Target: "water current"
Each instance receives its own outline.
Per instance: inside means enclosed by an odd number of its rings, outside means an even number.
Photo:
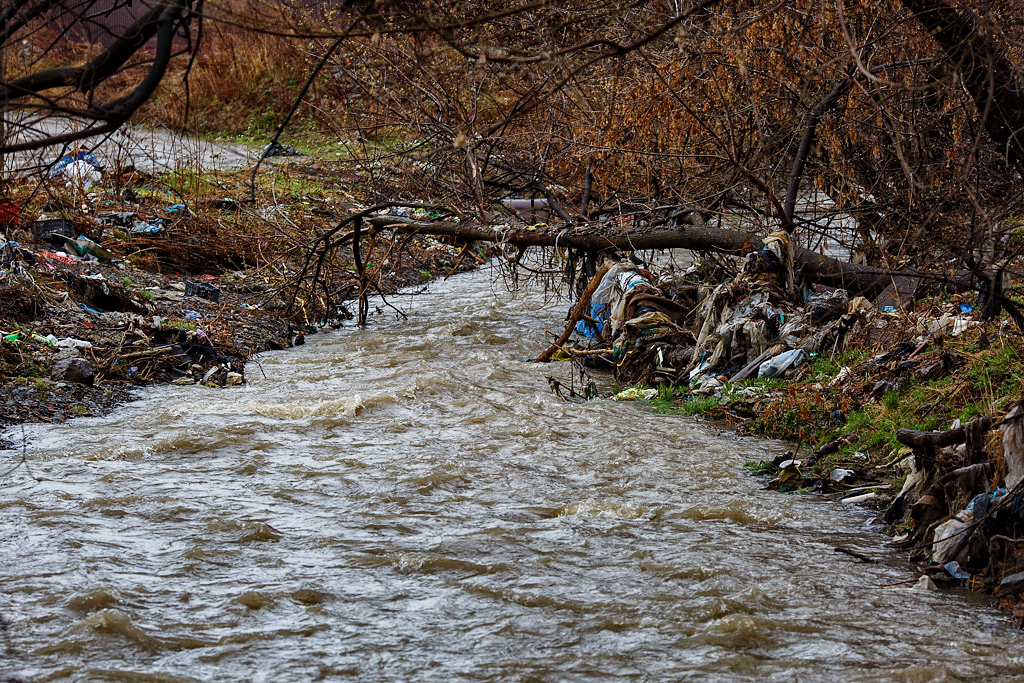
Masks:
[[[886,550],[867,513],[809,496],[774,494],[742,470],[745,461],[773,457],[784,445],[735,437],[685,417],[652,415],[639,405],[602,400],[576,406],[549,394],[545,374],[568,380],[568,367],[522,362],[543,347],[544,328],[561,329],[563,309],[528,291],[510,296],[485,270],[434,284],[426,295],[399,301],[409,318],[399,321],[387,307],[367,328],[315,334],[304,347],[264,355],[242,388],[160,387],[105,418],[28,429],[28,465],[0,482],[0,673],[30,680],[157,681],[445,680],[990,680],[1024,675],[1022,637],[1006,618],[964,592],[939,593],[881,586],[914,578],[903,558]],[[873,566],[832,550],[841,545],[883,559]]]

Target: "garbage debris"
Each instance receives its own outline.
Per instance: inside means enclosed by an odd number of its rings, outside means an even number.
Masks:
[[[158,234],[164,232],[167,224],[166,220],[159,218],[155,218],[147,220],[134,220],[129,231],[133,234]]]
[[[16,228],[22,211],[22,207],[7,198],[0,198],[0,230],[10,230]]]
[[[39,256],[49,260],[56,261],[68,265],[73,265],[77,262],[75,259],[67,255],[46,251],[39,252]]]
[[[70,220],[62,219],[41,219],[33,222],[33,237],[38,241],[49,241],[53,242],[55,237],[72,237],[74,234],[74,225]]]
[[[5,241],[2,235],[0,235],[0,267],[5,267],[11,265],[20,257],[19,243],[14,241]]]
[[[615,394],[612,398],[617,401],[651,400],[657,397],[658,393],[658,389],[643,389],[634,387]]]
[[[598,337],[603,334],[606,326],[611,323],[610,333],[613,337],[625,322],[626,306],[626,295],[635,287],[643,285],[650,287],[650,282],[635,265],[627,261],[614,264],[607,272],[591,298],[589,320],[580,321],[577,325],[577,331],[588,337]]]
[[[50,178],[62,178],[66,180],[66,187],[72,188],[87,189],[101,181],[103,166],[99,161],[88,149],[83,147],[61,157],[51,166],[49,174]]]
[[[185,297],[200,297],[214,302],[218,302],[220,298],[221,290],[217,287],[206,282],[199,282],[188,279],[185,283]]]
[[[266,145],[261,154],[261,158],[266,158],[282,156],[303,156],[302,153],[292,146],[284,145],[276,141]]]
[[[797,490],[804,487],[808,482],[800,469],[802,463],[800,460],[790,459],[782,462],[778,465],[779,470],[777,476],[768,483],[768,488],[777,490],[781,492],[788,492]]]
[[[116,258],[115,254],[87,237],[80,235],[77,239],[73,239],[60,235],[55,235],[55,238],[60,240],[63,244],[65,250],[70,254],[76,254],[79,256],[90,256],[103,261],[110,261]]]
[[[764,378],[777,377],[792,367],[800,365],[807,356],[806,352],[802,349],[798,348],[782,353],[767,361],[761,364],[758,370],[758,378]]]
[[[834,468],[829,474],[829,479],[834,482],[840,483],[854,479],[855,475],[854,470],[842,468]]]
[[[97,218],[101,225],[107,225],[125,228],[131,227],[136,214],[134,211],[124,211],[120,212],[110,212],[97,214]]]
[[[963,570],[956,561],[952,561],[943,565],[943,568],[951,577],[963,580],[971,578],[971,574]]]
[[[507,198],[502,200],[502,204],[507,208],[516,213],[524,222],[533,224],[539,222],[548,220],[550,216],[550,210],[548,198]]]
[[[57,160],[51,167],[49,173],[51,178],[62,175],[65,169],[72,164],[80,161],[88,164],[96,169],[104,168],[97,158],[87,148],[81,147],[74,151],[64,155]]]
[[[938,586],[933,579],[926,575],[920,577],[916,583],[913,586],[912,590],[923,591],[938,591]]]
[[[807,298],[808,315],[811,321],[817,324],[827,323],[839,318],[847,312],[849,304],[849,297],[846,291],[842,289],[837,289],[830,292],[818,294],[813,294]]]

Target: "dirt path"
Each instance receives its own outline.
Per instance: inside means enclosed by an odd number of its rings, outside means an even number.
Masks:
[[[182,136],[166,128],[152,129],[128,125],[109,135],[92,137],[70,145],[66,149],[82,146],[90,148],[108,167],[119,168],[134,167],[137,171],[148,174],[183,169],[203,169],[213,171],[236,170],[251,166],[258,159],[259,151],[241,144],[210,142]],[[43,171],[62,154],[62,147],[49,147],[39,151],[23,152],[7,156],[7,163],[20,174],[31,174]],[[75,129],[72,121],[65,119],[48,119],[31,125],[13,136],[15,142],[64,134]]]

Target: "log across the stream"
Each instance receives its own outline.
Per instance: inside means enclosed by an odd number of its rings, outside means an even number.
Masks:
[[[744,231],[695,225],[665,226],[618,226],[594,225],[508,227],[449,221],[429,222],[394,216],[373,216],[367,220],[374,230],[410,234],[425,234],[451,237],[466,241],[484,241],[507,244],[520,248],[535,247],[564,247],[589,251],[634,251],[678,248],[722,253],[743,254],[763,249],[761,237]],[[894,277],[936,277],[912,270],[892,270],[848,263],[798,247],[794,249],[795,263],[808,277],[866,294],[880,291],[890,285]],[[966,278],[948,277],[943,279],[957,287],[972,288],[971,284]]]

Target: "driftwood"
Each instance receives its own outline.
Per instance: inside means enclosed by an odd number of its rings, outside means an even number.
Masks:
[[[809,466],[813,466],[822,458],[837,452],[851,441],[852,435],[847,435],[838,439],[826,443],[812,453],[807,456],[806,463]]]
[[[731,383],[742,381],[754,376],[762,363],[780,353],[784,352],[786,349],[785,345],[778,344],[770,347],[763,352],[734,375],[729,381]]]
[[[608,261],[600,267],[573,309],[565,329],[561,336],[536,358],[536,362],[547,362],[557,350],[565,344],[571,335],[575,326],[583,317],[589,305],[591,297],[596,290],[604,276],[611,267],[612,262]]]
[[[143,351],[127,353],[119,356],[118,361],[125,361],[138,359],[169,354],[173,351],[173,347],[169,345],[166,346],[154,347]]]

